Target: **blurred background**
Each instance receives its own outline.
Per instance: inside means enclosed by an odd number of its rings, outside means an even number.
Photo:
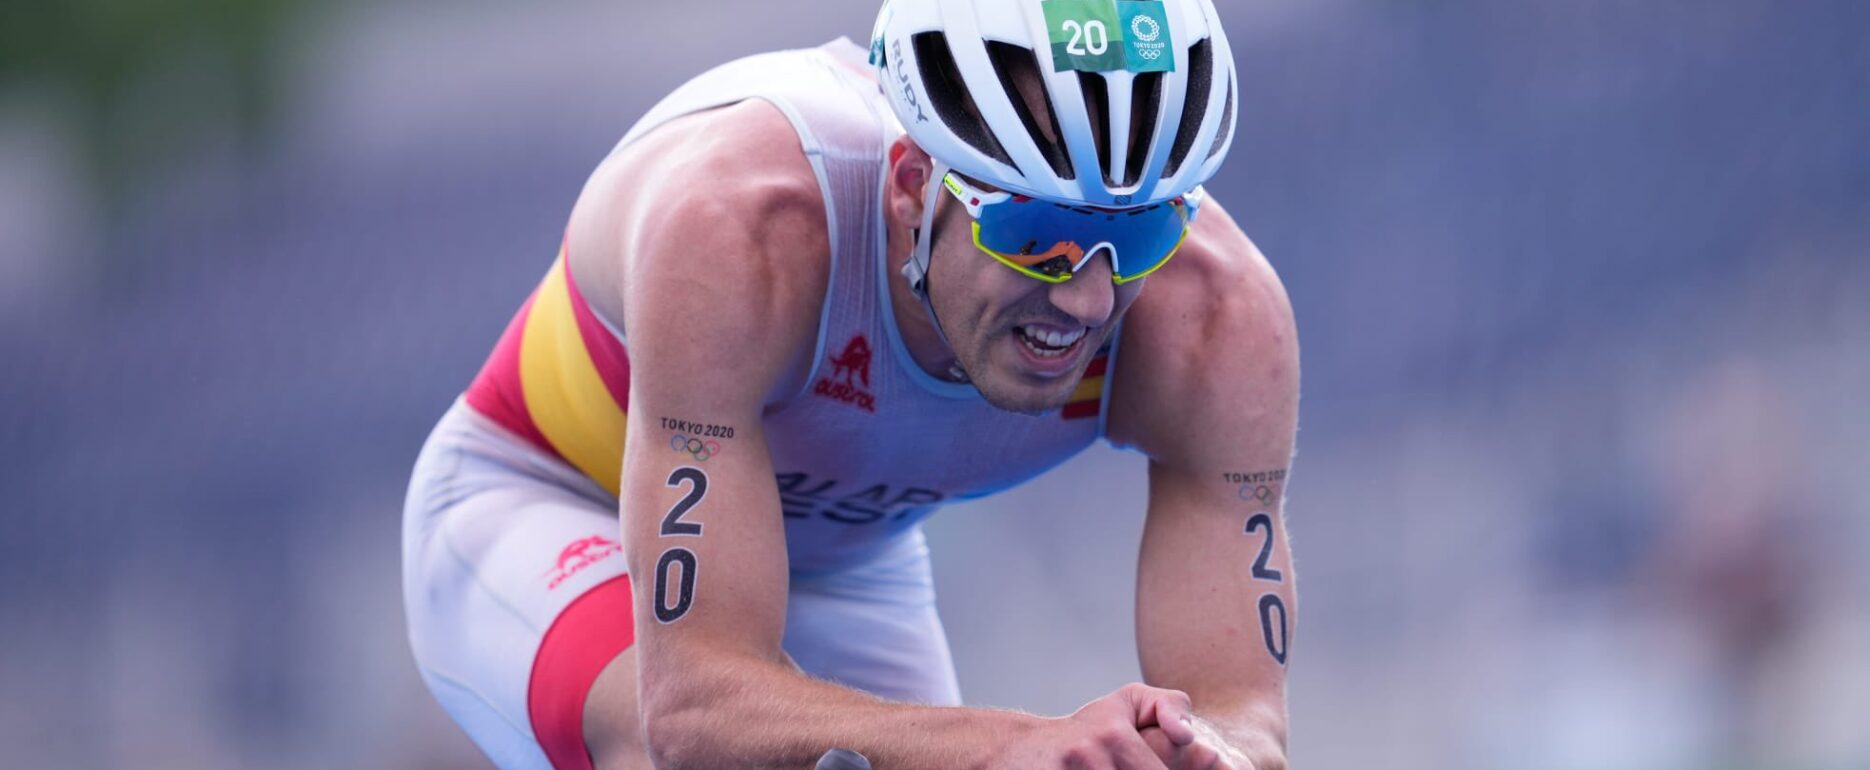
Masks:
[[[1243,77],[1241,140],[1214,190],[1275,262],[1291,291],[1304,342],[1304,415],[1288,513],[1303,591],[1289,680],[1295,768],[1870,769],[1870,227],[1870,6],[1848,0],[1417,0],[1222,0]],[[876,0],[496,3],[488,0],[27,2],[0,4],[0,654],[0,748],[13,768],[487,768],[421,687],[404,641],[398,567],[400,502],[417,447],[548,265],[584,177],[643,110],[684,79],[737,55],[868,35]],[[1099,448],[1023,489],[942,513],[929,524],[946,617],[968,701],[1059,714],[1139,676],[1130,625],[1143,484],[1141,457]]]

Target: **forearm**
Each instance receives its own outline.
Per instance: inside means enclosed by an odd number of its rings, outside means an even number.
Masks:
[[[711,656],[705,665],[678,666],[679,676],[657,676],[646,660],[644,668],[644,718],[649,745],[659,768],[808,768],[829,748],[849,748],[864,754],[879,767],[938,770],[984,767],[994,754],[1041,723],[1040,717],[1008,711],[924,706],[889,702],[854,690],[813,679],[784,663],[748,657]]]
[[[1147,684],[1187,692],[1195,713],[1216,742],[1227,747],[1256,770],[1284,769],[1287,717],[1285,702],[1286,666],[1298,617],[1296,575],[1280,509],[1284,469],[1226,472],[1204,477],[1152,464],[1150,516],[1145,528],[1139,572],[1137,616],[1140,660]]]

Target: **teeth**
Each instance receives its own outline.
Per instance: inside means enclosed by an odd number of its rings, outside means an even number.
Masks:
[[[1022,336],[1021,343],[1036,355],[1043,358],[1056,357],[1061,355],[1065,352],[1065,348],[1047,347],[1041,347],[1035,344],[1031,338]]]
[[[1019,327],[1020,335],[1029,348],[1040,356],[1049,357],[1060,355],[1073,344],[1085,336],[1088,331],[1083,326],[1067,334],[1047,329],[1040,329],[1032,327]]]
[[[1084,336],[1087,331],[1083,326],[1070,332],[1060,332],[1047,329],[1039,329],[1031,327],[1020,327],[1023,333],[1034,340],[1053,347],[1065,347],[1071,345]]]

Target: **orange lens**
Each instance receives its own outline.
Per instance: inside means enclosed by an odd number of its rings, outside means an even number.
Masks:
[[[1068,241],[1057,242],[1043,252],[1033,251],[1036,241],[1029,244],[1018,253],[1001,255],[1009,260],[1024,266],[1032,267],[1055,259],[1064,258],[1074,266],[1083,259],[1084,251],[1077,243]]]

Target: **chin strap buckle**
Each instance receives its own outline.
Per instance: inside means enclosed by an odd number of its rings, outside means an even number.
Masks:
[[[900,272],[907,281],[912,291],[917,297],[926,299],[926,283],[927,271],[913,258],[904,262]]]
[[[907,280],[913,294],[919,298],[926,299],[926,284],[928,269],[925,260],[927,255],[921,242],[921,230],[910,230],[912,243],[909,255],[899,272]]]
[[[900,273],[907,281],[912,293],[920,302],[927,312],[934,332],[943,345],[952,351],[952,347],[938,318],[927,291],[928,268],[926,262],[928,255],[928,244],[921,243],[920,231],[911,231],[911,237],[915,239],[916,245],[912,247],[910,256],[901,267]],[[950,363],[948,379],[958,383],[972,382],[959,362]]]

